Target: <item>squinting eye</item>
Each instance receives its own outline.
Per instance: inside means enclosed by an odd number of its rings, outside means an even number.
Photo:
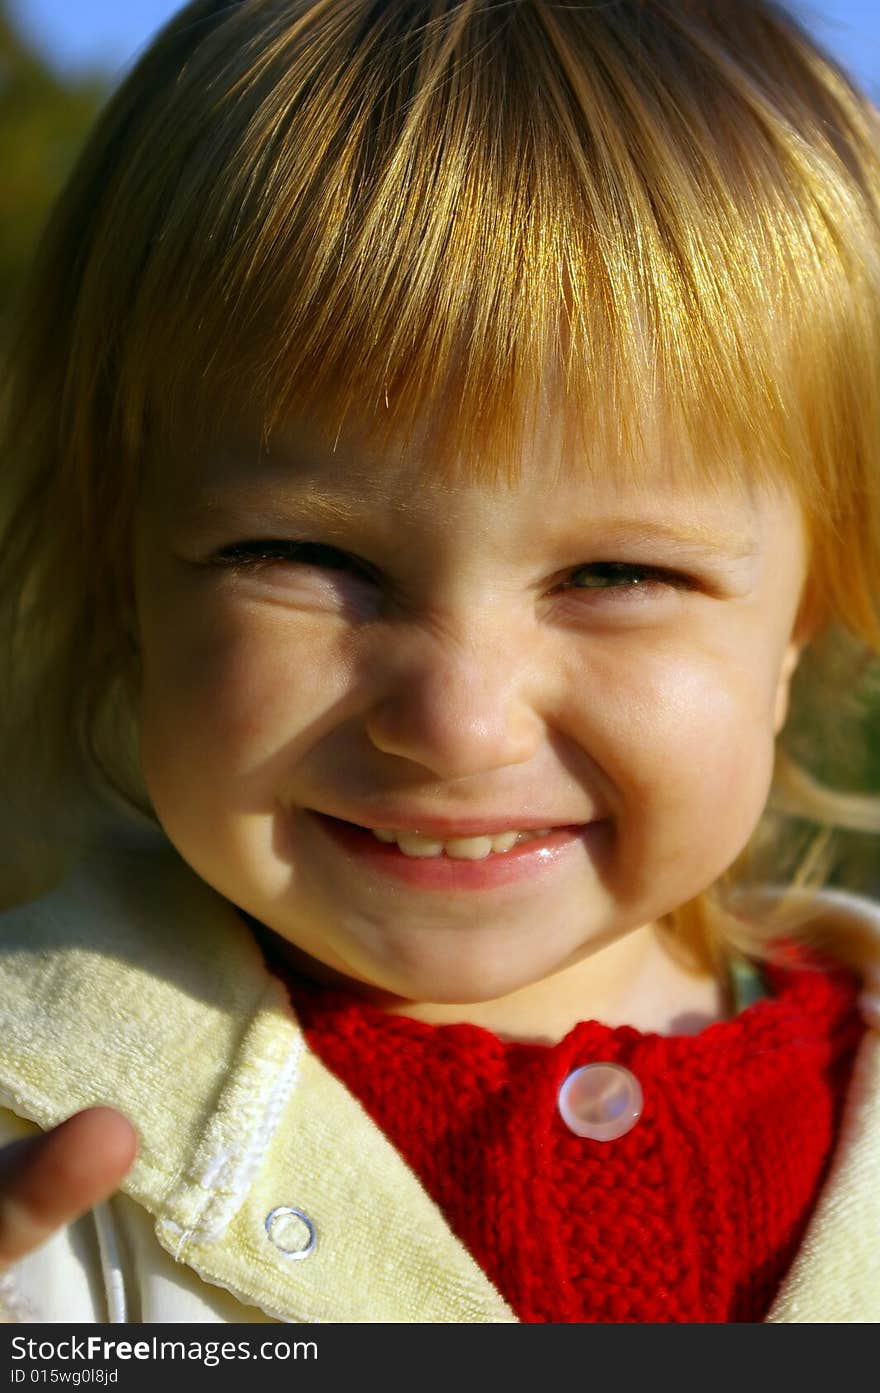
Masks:
[[[626,603],[631,597],[642,596],[657,589],[675,589],[690,588],[691,582],[683,575],[662,568],[622,562],[599,562],[581,567],[574,571],[568,585],[575,590],[585,590],[604,594],[610,592],[616,597],[620,596]],[[583,583],[577,577],[587,577]]]
[[[256,539],[236,543],[218,552],[212,559],[212,564],[236,570],[255,569],[280,561],[338,571],[345,571],[368,579],[372,578],[366,565],[343,551],[325,544],[279,539]]]

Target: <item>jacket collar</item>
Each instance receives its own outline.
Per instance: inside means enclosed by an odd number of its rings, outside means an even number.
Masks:
[[[122,1189],[154,1216],[160,1243],[205,1278],[273,1316],[292,1321],[514,1321],[514,1314],[460,1243],[423,1187],[358,1103],[307,1048],[282,986],[267,972],[261,954],[235,909],[194,874],[152,824],[124,821],[111,843],[89,854],[56,891],[1,916],[0,1001],[4,1002],[0,1054],[1,1099],[17,1114],[47,1128],[82,1107],[103,1101],[130,1116],[140,1133],[140,1154]],[[871,1026],[857,1061],[835,1160],[800,1251],[767,1319],[774,1321],[876,1320],[880,1306],[880,1264],[872,1238],[880,1229],[880,1191],[872,1178],[880,1143],[880,1004],[867,988],[862,1000]],[[281,1249],[265,1221],[279,1207],[307,1214],[317,1241],[304,1261]],[[859,896],[833,890],[822,895],[828,912],[867,923],[880,936],[880,907]],[[287,1215],[295,1231],[294,1248],[307,1236],[303,1220]]]

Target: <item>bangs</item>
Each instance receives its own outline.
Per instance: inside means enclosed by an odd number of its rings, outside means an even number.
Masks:
[[[863,319],[865,348],[878,334],[864,307],[877,279],[873,184],[851,151],[867,144],[868,117],[849,88],[782,16],[762,6],[622,3],[567,8],[538,2],[255,4],[191,6],[165,44],[166,78],[155,83],[112,202],[127,210],[130,244],[122,254],[112,216],[94,250],[95,264],[116,262],[119,303],[125,305],[115,403],[133,452],[150,436],[170,445],[248,420],[266,443],[285,422],[307,415],[331,441],[351,423],[376,450],[427,432],[433,461],[491,477],[516,470],[517,451],[543,410],[554,412],[584,470],[614,466],[638,476],[660,437],[677,439],[676,476],[683,484],[785,479],[814,511],[828,507],[847,462],[839,428],[857,408],[853,326]],[[815,453],[832,441],[823,476]]]

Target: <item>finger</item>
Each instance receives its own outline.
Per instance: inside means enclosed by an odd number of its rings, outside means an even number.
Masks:
[[[112,1108],[94,1107],[74,1115],[48,1133],[16,1143],[0,1152],[0,1268],[16,1261],[46,1241],[56,1229],[70,1223],[113,1192],[132,1165],[137,1149],[137,1135],[130,1121]]]

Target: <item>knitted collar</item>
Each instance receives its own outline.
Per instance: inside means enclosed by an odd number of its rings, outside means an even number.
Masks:
[[[802,1238],[827,1168],[857,1047],[865,1027],[857,1008],[858,980],[846,970],[800,955],[801,965],[765,967],[766,998],[693,1036],[662,1036],[585,1020],[554,1046],[503,1040],[487,1029],[467,1024],[433,1025],[383,1013],[350,991],[321,988],[287,972],[288,988],[310,1046],[358,1099],[404,1157],[481,1266],[524,1322],[758,1321],[764,1318]],[[568,1130],[556,1107],[560,1084],[573,1069],[594,1062],[620,1063],[640,1080],[644,1110],[631,1131],[611,1142],[588,1141]],[[741,990],[754,996],[755,982],[740,964]]]

